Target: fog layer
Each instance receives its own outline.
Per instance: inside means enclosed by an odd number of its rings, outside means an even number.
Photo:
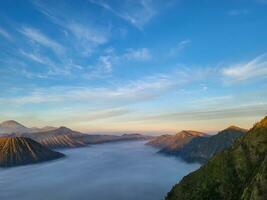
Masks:
[[[68,156],[62,159],[50,162],[7,169],[0,169],[0,199],[17,200],[57,200],[61,199],[68,200],[138,200],[162,200],[166,194],[177,181],[190,172],[198,168],[199,164],[187,164],[173,157],[169,157],[157,154],[157,149],[152,148],[139,141],[140,142],[127,142],[104,144],[92,146],[84,148],[72,149],[61,151]]]

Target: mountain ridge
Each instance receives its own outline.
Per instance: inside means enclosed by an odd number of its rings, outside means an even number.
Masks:
[[[193,138],[198,137],[202,137],[206,136],[206,134],[201,132],[189,130],[183,130],[173,135],[167,135],[169,134],[162,135],[148,142],[147,145],[154,146],[152,147],[160,148],[160,153],[167,153],[172,151],[177,150],[183,147],[186,143],[190,142]]]
[[[244,200],[263,200],[267,199],[267,121],[267,117],[266,117],[256,124],[243,136],[239,138],[227,149],[215,155],[205,164],[199,169],[184,177],[179,183],[175,185],[167,195],[166,200],[187,200],[204,199],[208,200],[219,199]]]
[[[2,121],[4,122],[0,123],[0,134],[4,134],[17,133],[21,133],[28,132],[30,129],[19,123],[14,120],[9,120],[5,121]]]
[[[95,135],[87,134],[76,131],[73,130],[64,126],[61,126],[57,128],[48,126],[41,128],[32,127],[34,128],[28,128],[22,125],[22,126],[27,128],[22,131],[5,131],[10,133],[8,134],[0,134],[0,137],[18,137],[18,136],[30,138],[48,147],[53,149],[58,148],[69,148],[84,147],[90,144],[96,144],[110,142],[124,141],[133,140],[148,140],[154,137],[147,136],[140,134],[136,133],[132,134],[124,134],[120,136],[112,135],[99,135],[101,134]],[[18,123],[13,120],[8,120],[13,122],[10,124]]]
[[[25,126],[18,122],[14,120],[7,120],[0,123],[0,134],[6,134],[4,135],[11,134],[20,134],[27,133],[40,132],[57,129],[57,127],[47,126],[41,128],[37,127],[32,127],[30,128]]]
[[[229,147],[235,140],[243,135],[248,131],[246,130],[236,126],[230,126],[214,135],[213,135],[209,137],[198,137],[194,138],[182,148],[178,151],[173,153],[175,154],[184,160],[188,162],[198,162],[203,164],[204,163],[208,161],[214,154],[219,152]]]

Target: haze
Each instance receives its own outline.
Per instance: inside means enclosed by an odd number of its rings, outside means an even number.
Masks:
[[[179,160],[178,158],[164,156],[156,153],[159,150],[145,145],[145,141],[127,142],[105,144],[82,148],[60,151],[68,156],[60,160],[45,163],[7,169],[0,169],[0,186],[1,190],[0,195],[0,199],[17,200],[18,196],[20,200],[36,199],[40,200],[77,199],[83,200],[92,199],[104,200],[106,199],[113,200],[134,200],[138,199],[147,200],[162,200],[163,198],[173,185],[186,174],[198,168],[200,164],[188,164]]]

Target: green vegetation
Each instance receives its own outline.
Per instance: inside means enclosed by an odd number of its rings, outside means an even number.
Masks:
[[[204,165],[198,170],[183,178],[180,183],[174,186],[167,196],[165,200],[221,200],[219,199],[228,200],[267,200],[267,120],[266,116],[262,121],[258,123],[242,137],[237,139],[232,146],[228,149],[219,153],[213,157]]]

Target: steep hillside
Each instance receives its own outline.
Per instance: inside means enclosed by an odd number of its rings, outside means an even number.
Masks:
[[[165,198],[168,200],[203,200],[201,199],[210,200],[218,199],[233,200],[267,200],[267,120],[266,116],[262,121],[258,123],[246,134],[237,140],[226,150],[217,154],[198,170],[183,178],[179,184],[175,185]]]
[[[174,139],[173,140],[174,136],[172,135],[164,134],[166,135],[162,135],[155,138],[147,143],[147,145],[148,145],[158,148],[163,148],[172,144]]]
[[[198,137],[193,139],[177,152],[177,156],[178,155],[186,161],[189,162],[197,162],[204,163],[209,159],[216,153],[221,151],[227,148],[238,138],[244,135],[247,131],[247,130],[239,128],[240,127],[231,126],[221,131],[217,134],[213,136],[209,137]]]
[[[70,148],[86,146],[87,144],[78,137],[80,137],[84,135],[84,134],[72,130],[65,127],[60,127],[60,128],[48,131],[44,131],[35,133],[31,133],[23,134],[24,137],[27,137],[32,139],[50,148]]]
[[[163,135],[156,138],[147,143],[149,145],[159,148],[161,148],[160,152],[163,153],[169,153],[173,154],[194,138],[197,137],[205,136],[205,134],[200,132],[187,130],[183,130],[175,135]]]
[[[65,155],[58,152],[53,151],[47,148],[31,139],[27,138],[20,137],[16,137],[14,138],[0,138],[0,167],[9,167],[28,164],[36,163],[55,159],[63,157]]]
[[[174,135],[162,135],[158,137],[155,138],[146,144],[161,149],[161,152],[170,152],[176,150],[180,148],[187,143],[193,139],[193,138],[201,136],[204,136],[205,134],[200,132],[187,130],[184,130]]]

